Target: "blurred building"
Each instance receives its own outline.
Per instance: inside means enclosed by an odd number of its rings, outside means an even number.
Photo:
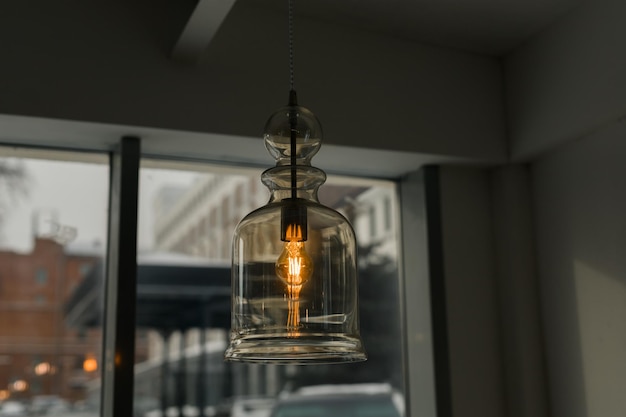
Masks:
[[[169,186],[162,188],[153,202],[155,250],[161,252],[173,252],[211,259],[230,259],[232,233],[237,223],[249,212],[267,202],[269,194],[267,190],[260,182],[258,176],[230,175],[209,175],[199,176],[195,183],[183,192],[179,189],[175,191]]]
[[[259,176],[231,175],[206,175],[199,177],[190,188],[167,186],[162,188],[153,202],[155,250],[159,252],[172,252],[212,259],[230,260],[232,239],[235,227],[244,216],[267,203],[269,196],[268,190],[261,182]],[[326,183],[319,190],[320,202],[342,213],[352,223],[361,246],[375,246],[374,254],[396,258],[397,214],[396,191],[390,186],[365,187],[359,184]]]
[[[367,188],[352,200],[352,204],[356,213],[351,220],[361,247],[371,247],[370,255],[377,258],[385,257],[393,261],[397,260],[398,235],[398,213],[397,196],[394,188],[390,185]]]
[[[52,238],[36,237],[31,252],[22,254],[6,250],[0,251],[0,397],[26,399],[42,395],[55,395],[72,402],[83,399],[87,382],[97,376],[101,336],[99,329],[71,328],[65,324],[64,303],[101,257],[101,248],[89,248],[67,247]]]

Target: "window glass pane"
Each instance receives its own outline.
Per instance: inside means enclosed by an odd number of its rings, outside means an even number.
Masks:
[[[398,219],[394,217],[384,237],[379,231],[375,241],[371,236],[372,219],[395,214],[398,201],[395,184],[390,182],[330,176],[319,192],[320,202],[341,212],[353,224],[359,243],[359,277],[361,333],[370,360],[362,363],[304,366],[231,364],[223,360],[230,327],[230,257],[234,228],[245,215],[267,203],[270,194],[260,181],[261,170],[240,169],[144,160],[140,174],[137,319],[137,356],[135,387],[135,413],[140,416],[195,415],[269,416],[273,408],[276,416],[403,416],[404,408],[398,282]]]
[[[393,217],[391,200],[389,197],[385,197],[383,201],[384,205],[384,212],[385,230],[388,231],[393,228]]]
[[[101,342],[100,297],[103,291],[95,279],[95,272],[101,270],[106,246],[108,195],[108,161],[104,155],[8,148],[0,148],[0,401],[0,415],[71,415],[97,416],[98,412]]]
[[[48,271],[44,268],[38,268],[36,272],[35,278],[37,284],[43,285],[47,283]]]

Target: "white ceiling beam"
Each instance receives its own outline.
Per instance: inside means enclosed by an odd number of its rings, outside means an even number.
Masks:
[[[184,63],[193,64],[197,63],[228,14],[236,0],[199,0],[179,38],[172,51],[171,58],[176,61]]]

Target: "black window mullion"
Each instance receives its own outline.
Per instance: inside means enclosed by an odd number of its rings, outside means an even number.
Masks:
[[[135,313],[137,270],[137,226],[138,186],[140,155],[140,139],[135,137],[122,137],[116,149],[110,155],[109,227],[105,290],[102,382],[101,403],[101,416],[106,417],[133,416],[134,361],[135,343]]]

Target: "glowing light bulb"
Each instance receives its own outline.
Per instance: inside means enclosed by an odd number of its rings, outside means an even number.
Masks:
[[[307,253],[305,249],[305,244],[302,238],[302,232],[301,225],[287,225],[286,234],[286,242],[283,250],[276,263],[276,271],[277,275],[286,285],[286,295],[288,303],[288,309],[287,328],[294,330],[300,327],[300,294],[302,287],[310,277],[313,271],[313,261]],[[299,335],[296,331],[291,336]]]

